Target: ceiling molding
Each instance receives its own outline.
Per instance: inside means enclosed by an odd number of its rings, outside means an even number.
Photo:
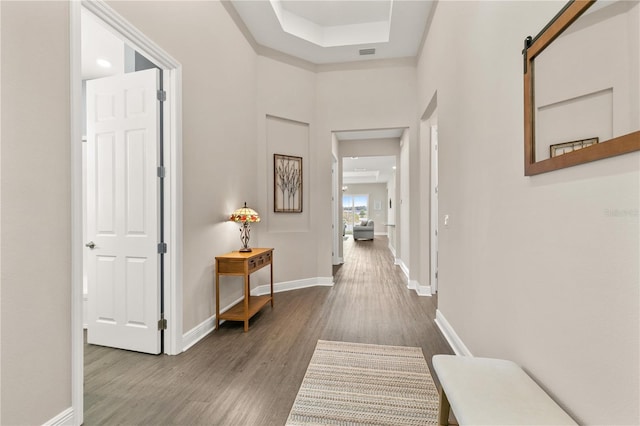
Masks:
[[[428,32],[428,28],[422,30],[422,34],[414,34],[419,37],[409,36],[412,27],[416,24],[418,16],[424,16],[422,22],[430,22],[433,18],[433,5],[436,0],[423,0],[414,2],[407,0],[389,4],[401,5],[397,12],[390,15],[393,40],[382,43],[372,42],[359,45],[373,49],[380,50],[378,59],[353,56],[345,50],[346,46],[338,45],[324,49],[318,45],[287,33],[279,22],[276,26],[273,21],[278,22],[275,11],[273,16],[265,8],[269,1],[257,2],[258,9],[253,9],[241,0],[220,0],[225,9],[245,38],[257,54],[313,72],[318,72],[404,66],[416,66]],[[327,11],[316,9],[320,16]],[[427,6],[406,6],[413,3]],[[314,20],[305,15],[305,19],[310,19],[309,24]],[[313,5],[308,11],[314,13]],[[259,27],[258,34],[253,34]],[[304,43],[310,45],[304,48]],[[353,27],[357,24],[349,24]],[[345,17],[344,22],[348,22]]]
[[[317,65],[305,60],[285,53],[262,45],[258,44],[258,48],[256,52],[259,55],[265,57],[293,66],[309,71],[316,73],[318,72]]]
[[[374,59],[363,61],[359,61],[328,64],[321,64],[317,65],[317,72],[345,71],[352,70],[375,69],[397,67],[416,67],[417,62],[415,57],[405,57],[403,58]]]
[[[268,0],[282,31],[320,47],[326,48],[335,47],[353,46],[367,44],[386,43],[390,42],[393,0],[378,0],[369,3],[357,2],[306,2],[275,0]]]
[[[375,69],[394,67],[415,67],[417,64],[417,57],[411,57],[384,59],[369,59],[371,60],[326,64],[315,64],[300,58],[285,53],[278,50],[261,45],[256,41],[236,10],[233,6],[230,0],[221,0],[222,5],[254,51],[258,55],[309,71],[316,73],[324,72]]]
[[[257,54],[260,46],[257,42],[244,22],[238,13],[229,0],[220,0],[221,3],[242,34],[243,34],[246,40]]]
[[[290,65],[307,70],[308,71],[317,72],[316,65],[308,61],[262,45],[257,42],[235,8],[233,6],[230,0],[220,0],[223,6],[239,30],[253,49],[256,54]]]

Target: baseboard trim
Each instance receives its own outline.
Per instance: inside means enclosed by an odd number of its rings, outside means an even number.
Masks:
[[[420,285],[418,281],[414,280],[409,280],[407,286],[409,289],[413,290],[420,296],[424,296],[431,297],[432,295],[431,286],[424,286]]]
[[[466,356],[473,357],[472,353],[466,346],[450,324],[440,310],[436,310],[436,317],[435,321],[440,330],[447,341],[457,356]]]
[[[394,247],[390,244],[389,243],[388,247],[391,253],[394,258],[394,264],[398,264],[396,262],[396,251]]]
[[[395,260],[395,264],[399,266],[406,277],[408,281],[409,279],[409,269],[401,259],[396,258]]]
[[[198,325],[187,332],[183,334],[183,353],[189,349],[213,331],[215,327],[215,314],[202,322]]]
[[[202,322],[195,327],[183,334],[183,352],[189,349],[215,330],[215,323],[216,317],[213,315]],[[313,278],[277,283],[274,284],[274,293],[282,292],[311,287],[318,286],[334,286],[333,277],[317,277]],[[255,287],[251,292],[252,295],[264,295],[270,293],[270,286],[268,284]],[[223,313],[244,299],[241,297],[221,309]],[[225,322],[222,319],[220,323]]]
[[[343,257],[335,257],[333,261],[333,265],[335,266],[344,264],[344,260]]]
[[[71,426],[75,424],[75,413],[73,407],[70,407],[65,410],[53,418],[45,422],[42,426]]]
[[[311,278],[278,283],[274,284],[274,293],[276,293],[294,290],[318,286],[334,286],[333,277],[314,277],[316,278]],[[265,295],[270,293],[270,286],[266,284],[257,287],[252,290],[251,294],[256,296]]]

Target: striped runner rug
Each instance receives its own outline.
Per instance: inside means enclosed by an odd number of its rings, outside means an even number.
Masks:
[[[438,425],[438,393],[420,348],[339,342],[319,340],[290,413],[286,424],[290,426],[303,425]]]

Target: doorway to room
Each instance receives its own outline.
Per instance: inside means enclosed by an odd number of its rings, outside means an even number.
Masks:
[[[340,262],[345,262],[347,258],[345,251],[354,244],[346,244],[352,240],[354,227],[358,227],[358,242],[362,243],[376,239],[384,239],[384,246],[390,250],[395,264],[397,239],[396,234],[396,212],[399,181],[396,177],[400,152],[400,141],[405,129],[401,128],[388,129],[334,132],[333,135],[337,148],[335,155],[338,160],[339,179],[334,184],[334,191],[338,193],[339,205],[335,206],[336,222],[333,228],[338,228],[334,235],[334,243],[338,246]]]
[[[157,308],[153,320],[129,317],[128,322],[141,328],[142,323],[151,331],[153,344],[159,348],[150,352],[136,347],[130,349],[155,353],[176,354],[182,352],[182,310],[179,297],[181,290],[177,277],[180,270],[180,239],[181,220],[177,190],[181,187],[180,146],[180,64],[127,22],[107,5],[101,2],[72,2],[70,7],[72,99],[72,211],[74,225],[72,229],[72,328],[72,402],[78,421],[82,423],[84,407],[83,362],[84,356],[85,288],[90,287],[84,277],[84,271],[94,269],[104,285],[116,270],[109,258],[114,259],[116,255],[106,254],[99,259],[97,253],[108,246],[107,238],[110,226],[115,223],[115,210],[103,207],[113,204],[115,187],[125,188],[124,212],[128,217],[124,231],[136,235],[138,241],[147,240],[145,255],[128,255],[124,270],[131,278],[151,276],[149,283],[156,293],[150,295],[144,286],[121,297],[129,302],[135,300],[147,309],[149,304]],[[128,53],[134,73],[124,74],[151,83],[127,87],[129,98],[124,102],[111,102],[115,95],[104,96],[104,87],[86,88],[94,84],[84,84],[82,61],[87,54],[82,51],[83,31],[92,26],[86,19],[93,19],[123,46],[130,46]],[[109,130],[85,127],[87,110],[94,116],[110,116],[109,111],[116,112],[116,103],[125,104],[129,113],[152,111],[157,120],[126,131],[126,143],[118,145],[115,134]],[[112,172],[120,167],[113,160],[117,150],[124,151],[124,176]],[[101,291],[109,286],[101,285],[95,291],[97,296],[115,299],[124,295]],[[108,323],[110,318],[103,303],[98,309],[101,323]],[[163,349],[157,340],[164,325],[167,320]],[[85,109],[83,99],[86,93],[93,93],[89,108]],[[103,57],[101,67],[115,66]],[[124,65],[128,57],[124,52],[119,61]],[[161,294],[159,284],[164,279],[165,293]],[[138,341],[137,337],[125,336],[123,340]],[[87,142],[78,143],[87,134]]]
[[[81,9],[81,65],[84,112],[82,153],[83,221],[83,301],[84,325],[87,331],[87,343],[153,354],[163,352],[163,330],[157,324],[163,315],[164,253],[159,248],[164,246],[163,234],[164,208],[164,176],[157,172],[163,168],[163,107],[162,70],[141,54],[110,32],[100,19],[86,9]]]

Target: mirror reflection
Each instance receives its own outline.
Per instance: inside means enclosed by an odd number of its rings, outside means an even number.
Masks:
[[[613,138],[640,130],[640,1],[598,1],[535,58],[534,108],[535,120],[535,161],[539,161],[603,143]]]

